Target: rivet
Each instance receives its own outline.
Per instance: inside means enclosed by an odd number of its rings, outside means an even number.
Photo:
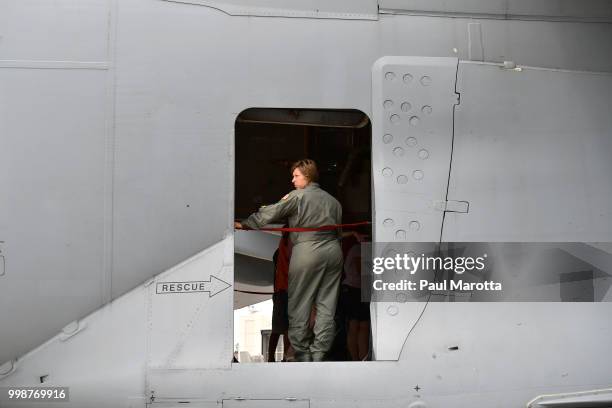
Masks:
[[[399,157],[404,155],[404,149],[400,147],[397,147],[393,149],[394,156],[395,155]]]
[[[420,120],[418,116],[412,116],[409,120],[410,125],[415,126],[417,126],[420,122]]]
[[[393,170],[391,168],[387,167],[382,170],[382,175],[385,177],[391,177],[393,174]]]
[[[418,156],[419,158],[424,160],[428,158],[429,157],[429,153],[426,149],[422,149],[418,152]]]
[[[393,140],[393,135],[389,134],[385,134],[383,137],[383,143],[388,144],[392,142]]]
[[[424,105],[421,110],[424,114],[428,114],[428,115],[432,113],[432,107],[428,105]]]
[[[401,105],[401,110],[404,112],[408,112],[411,108],[411,104],[408,102],[403,102]]]
[[[396,316],[399,312],[399,308],[395,305],[390,305],[387,309],[387,313],[391,316]]]
[[[408,73],[403,76],[403,80],[405,83],[409,83],[413,80],[413,76],[410,74]]]
[[[423,179],[424,175],[423,171],[419,170],[415,170],[413,173],[413,177],[415,180],[419,180]]]
[[[405,303],[407,300],[407,295],[404,293],[398,293],[396,296],[396,298],[397,302],[401,303]]]
[[[426,76],[422,76],[420,81],[423,86],[429,86],[431,84],[432,80],[430,76],[424,75]]]
[[[406,145],[413,147],[417,145],[417,139],[414,137],[408,137],[405,142],[406,142]]]
[[[383,104],[384,108],[388,110],[392,108],[394,104],[392,100],[385,100]]]
[[[386,227],[392,227],[394,224],[394,220],[390,218],[388,218],[383,221],[383,226]]]
[[[391,81],[395,79],[395,73],[393,72],[386,72],[385,75],[385,79],[389,81]]]
[[[405,175],[399,175],[397,178],[397,183],[400,184],[406,184],[408,181],[408,177]]]
[[[397,230],[395,235],[397,240],[405,240],[406,238],[406,232],[407,231],[399,229],[401,230]]]
[[[503,67],[506,69],[515,69],[516,67],[516,63],[512,61],[504,61],[503,63]]]
[[[421,227],[419,222],[417,221],[411,221],[409,224],[409,229],[413,231],[419,231]]]
[[[395,114],[392,114],[390,118],[391,123],[396,124],[398,124],[400,120],[400,119],[399,115]]]
[[[79,328],[79,322],[78,320],[70,323],[61,329],[64,334],[71,334],[76,332]]]

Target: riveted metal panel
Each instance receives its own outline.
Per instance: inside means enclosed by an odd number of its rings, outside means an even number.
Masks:
[[[376,241],[388,242],[435,241],[439,239],[442,213],[434,207],[435,201],[445,200],[452,143],[453,121],[453,109],[458,100],[455,90],[455,81],[457,60],[452,58],[385,57],[377,61],[373,71],[373,166],[375,193],[375,205]]]
[[[455,87],[457,59],[451,58],[400,57],[383,57],[376,62],[373,69],[372,118],[373,173],[375,204],[375,242],[435,242],[439,240],[443,213],[436,204],[446,199],[453,133],[453,109],[458,100]],[[407,333],[424,305],[390,304],[374,304],[375,318],[374,346],[377,359],[397,359]]]

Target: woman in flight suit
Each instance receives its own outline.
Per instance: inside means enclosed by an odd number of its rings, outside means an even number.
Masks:
[[[296,361],[322,361],[326,353],[331,347],[334,337],[334,317],[337,301],[343,261],[342,252],[339,242],[340,234],[337,229],[320,231],[291,232],[290,236],[293,246],[289,269],[288,296],[289,338],[295,350]],[[294,163],[291,170],[295,189],[275,204],[263,207],[241,223],[236,222],[235,227],[257,229],[267,224],[287,222],[290,228],[317,228],[341,223],[342,211],[340,203],[332,196],[320,188],[317,182],[318,174],[316,163],[308,158]],[[311,339],[308,323],[313,304],[316,308],[316,318],[313,331],[315,337]]]

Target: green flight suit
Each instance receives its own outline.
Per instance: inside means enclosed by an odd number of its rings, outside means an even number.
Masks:
[[[293,245],[289,269],[288,291],[289,339],[296,352],[296,360],[301,361],[321,361],[327,351],[331,348],[334,338],[334,317],[336,308],[343,262],[342,252],[339,244],[340,230],[323,231],[293,232],[289,234]],[[270,223],[287,221],[290,227],[313,228],[341,223],[342,211],[340,203],[332,196],[320,188],[318,184],[310,182],[304,189],[294,190],[277,203],[269,206],[263,207],[242,223],[246,227],[256,229]],[[316,307],[316,318],[312,337],[308,326],[308,322],[313,303]]]

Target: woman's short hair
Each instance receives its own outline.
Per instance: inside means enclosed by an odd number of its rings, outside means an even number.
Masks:
[[[310,159],[303,159],[292,164],[291,170],[292,175],[295,169],[299,169],[302,174],[311,182],[317,182],[319,176],[317,166],[315,161]]]

